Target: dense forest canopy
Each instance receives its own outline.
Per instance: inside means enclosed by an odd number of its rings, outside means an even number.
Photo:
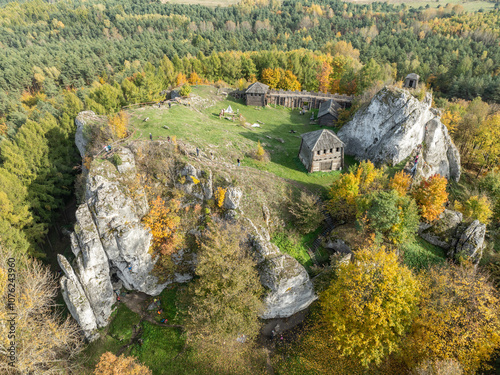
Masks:
[[[487,100],[499,101],[500,47],[498,43],[500,20],[498,11],[484,13],[464,14],[459,5],[421,10],[381,3],[358,5],[336,1],[272,2],[256,4],[252,1],[244,1],[236,6],[224,8],[209,8],[195,5],[178,5],[156,1],[59,2],[52,4],[38,0],[22,4],[10,2],[0,10],[0,68],[3,73],[0,79],[0,87],[5,93],[37,87],[36,69],[54,68],[54,84],[64,87],[79,87],[90,84],[99,77],[123,70],[126,61],[157,64],[165,54],[168,58],[204,55],[224,51],[257,51],[262,50],[289,51],[303,48],[313,51],[328,51],[328,42],[343,40],[350,43],[360,52],[359,60],[366,65],[372,58],[379,64],[393,64],[400,79],[410,72],[415,72],[448,96],[471,99],[478,95]],[[274,61],[265,61],[262,67],[276,67]]]

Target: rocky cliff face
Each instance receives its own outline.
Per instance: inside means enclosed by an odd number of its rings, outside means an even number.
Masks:
[[[463,217],[460,212],[445,210],[440,216],[440,218],[431,224],[421,223],[418,235],[430,243],[447,251],[447,256],[452,259],[457,260],[459,258],[471,260],[474,264],[478,264],[481,259],[484,247],[486,230],[486,225],[476,220],[469,224],[462,222]]]
[[[269,289],[264,301],[266,310],[261,316],[263,319],[282,318],[288,317],[308,307],[317,297],[314,292],[313,286],[308,274],[302,265],[298,263],[295,259],[287,254],[281,253],[278,247],[270,242],[270,238],[268,233],[263,227],[259,231],[252,222],[248,220],[253,232],[250,236],[250,240],[256,252],[259,273],[262,285]]]
[[[127,289],[140,291],[152,295],[157,295],[172,281],[162,284],[158,284],[158,279],[150,274],[155,262],[149,253],[151,235],[148,229],[142,225],[141,219],[149,210],[147,201],[141,187],[134,185],[135,171],[134,156],[130,150],[124,148],[118,151],[123,163],[117,168],[107,160],[98,160],[93,163],[88,175],[85,194],[85,202],[79,206],[76,215],[75,231],[71,236],[71,244],[75,259],[72,266],[63,256],[59,256],[59,262],[65,274],[61,281],[63,295],[71,313],[78,322],[89,340],[96,338],[96,329],[107,325],[116,297],[113,290],[112,280],[120,280]]]
[[[417,169],[416,176],[426,178],[437,173],[456,180],[460,179],[460,157],[458,151],[450,139],[447,129],[441,122],[436,111],[431,108],[432,96],[428,93],[422,103],[411,95],[408,90],[385,88],[378,92],[368,105],[357,112],[352,120],[342,127],[338,134],[339,138],[346,144],[345,149],[346,154],[352,155],[361,160],[367,159],[377,164],[388,163],[394,165],[399,163],[411,155],[420,154]]]

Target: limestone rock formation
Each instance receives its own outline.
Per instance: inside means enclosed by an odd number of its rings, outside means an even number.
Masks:
[[[163,284],[159,283],[157,278],[151,274],[155,261],[149,253],[150,243],[152,237],[149,229],[142,225],[141,220],[149,209],[142,187],[135,182],[135,160],[131,151],[125,148],[117,151],[123,161],[119,169],[108,161],[98,160],[92,164],[87,177],[84,203],[77,208],[75,231],[71,236],[71,245],[75,260],[72,267],[64,257],[60,256],[59,261],[65,274],[61,281],[62,293],[72,315],[81,325],[87,339],[92,340],[95,336],[95,329],[106,326],[116,298],[111,281],[113,277],[120,279],[127,289],[140,291],[152,295],[158,295],[172,280]],[[183,275],[176,275],[177,279],[185,280]]]
[[[75,137],[75,143],[77,147],[82,158],[85,156],[86,148],[88,141],[86,137],[88,132],[88,125],[103,121],[103,116],[97,116],[94,112],[89,110],[80,112],[75,119],[76,130]]]
[[[317,297],[314,292],[313,286],[305,269],[292,257],[287,254],[281,253],[278,247],[270,242],[270,238],[268,232],[263,228],[259,231],[252,222],[248,220],[253,230],[250,236],[250,240],[256,252],[259,273],[262,285],[269,289],[264,301],[266,310],[261,316],[263,319],[282,318],[288,317],[308,307]]]
[[[94,312],[77,276],[69,263],[63,256],[58,255],[58,262],[65,275],[60,280],[63,298],[72,316],[76,319],[88,341],[93,341],[99,337],[97,330],[98,326]]]
[[[417,177],[427,178],[436,173],[458,181],[460,177],[460,157],[458,151],[450,139],[447,129],[441,122],[436,111],[431,108],[432,96],[428,93],[422,103],[411,95],[408,90],[386,87],[377,93],[368,105],[356,112],[352,120],[342,127],[338,134],[339,138],[345,143],[345,154],[353,155],[360,160],[368,159],[377,164],[387,163],[396,165],[411,155],[422,145],[422,154],[417,166]]]
[[[237,187],[229,187],[226,192],[223,206],[227,209],[234,210],[239,208],[240,203],[243,193],[241,189]]]
[[[462,222],[462,213],[449,210],[445,210],[440,216],[440,218],[431,224],[422,223],[419,228],[419,236],[434,245],[446,250],[449,258],[454,259],[460,257],[464,259],[469,259],[475,264],[479,263],[482,256],[484,245],[486,230],[486,225],[476,220],[468,225]]]
[[[459,212],[446,209],[433,224],[425,223],[420,224],[418,233],[423,239],[432,244],[447,250],[455,246],[457,241],[456,239],[460,224],[462,223],[463,215]]]
[[[457,257],[462,257],[467,259],[471,259],[473,263],[477,264],[481,258],[484,246],[484,241],[486,230],[486,225],[482,223],[475,219],[469,226],[462,234],[459,239],[455,249],[450,255]]]

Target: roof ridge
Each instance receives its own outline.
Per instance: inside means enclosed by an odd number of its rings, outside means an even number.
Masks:
[[[323,134],[323,132],[327,130],[328,129],[320,129],[321,132],[320,133],[316,140],[316,141],[311,149],[311,150],[315,150],[314,149],[316,146],[319,140]]]

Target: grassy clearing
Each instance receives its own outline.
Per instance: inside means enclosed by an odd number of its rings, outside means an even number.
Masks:
[[[280,177],[295,181],[312,190],[323,193],[333,180],[339,176],[341,172],[319,173],[308,174],[297,157],[301,141],[300,134],[320,129],[318,125],[309,123],[310,114],[300,115],[299,110],[280,107],[269,107],[263,108],[246,106],[242,100],[235,100],[230,97],[225,98],[217,97],[217,89],[209,86],[193,86],[193,98],[191,106],[175,105],[170,108],[155,108],[149,107],[130,110],[130,122],[137,130],[136,137],[146,139],[152,134],[155,139],[175,136],[179,139],[197,147],[207,155],[213,154],[215,158],[220,158],[235,164],[237,159],[242,160],[242,166],[266,171]],[[230,106],[244,116],[246,122],[253,124],[261,122],[260,128],[244,127],[240,125],[238,120],[232,121],[218,118],[219,111]],[[270,156],[271,162],[262,163],[248,157],[248,154],[256,148],[259,140]],[[353,158],[346,157],[346,167],[355,162]],[[196,96],[206,99],[204,103],[198,103]],[[289,133],[292,129],[297,133]],[[168,125],[169,129],[163,127]]]
[[[272,242],[283,252],[288,254],[294,258],[309,272],[313,264],[304,244],[301,240],[295,233],[289,232],[282,232],[274,234],[272,238]]]
[[[88,373],[94,369],[102,354],[109,351],[116,354],[120,348],[128,342],[132,335],[132,327],[138,324],[140,320],[139,315],[133,312],[124,305],[122,303],[114,313],[113,312],[112,320],[109,326],[101,331],[101,338],[89,344],[81,355],[81,362],[83,367],[87,370],[83,373]]]
[[[143,329],[142,339],[143,341],[142,345],[138,344],[134,345],[130,353],[152,370],[154,375],[173,374],[194,374],[197,372],[191,372],[192,368],[189,364],[189,351],[179,355],[183,350],[185,343],[185,337],[179,329],[173,328],[160,327],[152,324],[144,320],[141,324]]]
[[[406,244],[403,247],[403,262],[410,268],[418,271],[419,270],[426,269],[434,265],[443,265],[446,261],[444,250],[427,242],[419,237],[412,243]]]
[[[123,304],[120,304],[117,314],[109,326],[108,335],[120,341],[130,340],[132,336],[133,332],[133,326],[137,324],[140,320],[140,316],[136,313],[131,311],[128,307]]]

